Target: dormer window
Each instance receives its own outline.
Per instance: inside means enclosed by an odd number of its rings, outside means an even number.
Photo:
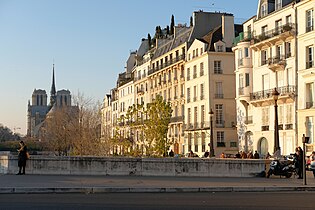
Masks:
[[[218,45],[217,48],[217,52],[223,52],[223,46],[222,45]]]
[[[275,10],[278,10],[282,8],[282,0],[275,0]]]
[[[261,17],[263,17],[267,15],[268,13],[268,5],[269,4],[265,3],[263,5],[262,3],[261,10]]]

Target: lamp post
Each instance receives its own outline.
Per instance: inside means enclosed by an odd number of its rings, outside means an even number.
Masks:
[[[214,154],[214,150],[213,135],[213,119],[214,113],[212,109],[212,107],[209,113],[210,115],[210,157],[214,157],[215,156]]]
[[[279,95],[279,93],[275,87],[272,93],[273,97],[275,104],[274,102],[275,114],[275,120],[274,124],[275,122],[274,129],[274,152],[275,154],[278,150],[279,151],[279,155],[281,154],[280,150],[279,135],[278,117],[278,107],[277,102]]]

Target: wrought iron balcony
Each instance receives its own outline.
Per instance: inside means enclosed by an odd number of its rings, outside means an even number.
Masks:
[[[264,125],[266,126],[261,126],[261,130],[264,131],[269,131],[269,125]]]
[[[262,42],[266,40],[278,37],[283,37],[285,38],[293,35],[294,33],[295,35],[295,29],[294,24],[290,23],[288,23],[282,26],[277,27],[273,29],[262,33],[256,36],[254,36],[251,42],[251,44],[256,44],[260,42]]]
[[[185,59],[185,54],[181,54],[183,55],[177,56],[177,57],[170,60],[166,62],[161,65],[156,66],[156,67],[151,69],[148,71],[148,75],[150,75],[160,70],[168,67],[180,61],[184,61]]]
[[[224,94],[215,94],[215,98],[218,99],[223,99],[224,98]]]
[[[172,117],[170,120],[171,123],[178,122],[183,122],[184,118],[183,116],[175,116],[177,117]]]
[[[251,101],[267,99],[272,98],[272,93],[274,89],[269,89],[267,90],[255,92],[250,94],[250,99]],[[291,85],[287,85],[289,86],[284,86],[277,88],[277,90],[280,94],[280,96],[282,96],[290,94],[295,94],[296,90],[295,91],[295,86]]]
[[[286,59],[284,55],[279,55],[281,56],[276,56],[272,58],[269,58],[268,61],[268,68],[274,71],[275,71],[280,68],[280,69],[284,69],[286,64]]]

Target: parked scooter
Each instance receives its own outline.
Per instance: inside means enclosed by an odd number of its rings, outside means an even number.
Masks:
[[[270,164],[270,168],[266,176],[268,179],[271,175],[286,176],[284,177],[289,178],[291,177],[294,172],[295,174],[294,158],[293,161],[289,160],[288,161],[286,157],[285,159],[280,160],[278,159],[272,160]]]

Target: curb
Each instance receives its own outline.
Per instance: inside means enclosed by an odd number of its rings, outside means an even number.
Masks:
[[[188,193],[221,192],[278,192],[301,191],[315,191],[315,187],[301,186],[299,187],[213,187],[201,188],[197,187],[185,188],[186,187],[180,188],[177,187],[173,188],[162,188],[158,187],[146,188],[137,187],[133,188],[123,187],[72,187],[64,188],[60,187],[44,188],[38,188],[16,187],[12,187],[0,188],[0,194],[48,194],[52,193],[56,194],[66,194],[81,193],[85,194],[104,193]]]

